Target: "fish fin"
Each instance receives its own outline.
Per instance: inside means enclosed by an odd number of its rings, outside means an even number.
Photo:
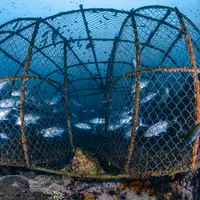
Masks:
[[[8,118],[4,118],[0,121],[9,121],[9,119]]]
[[[13,114],[14,117],[18,118],[20,116],[17,114]]]
[[[186,144],[191,144],[194,140],[195,138],[194,137],[186,141],[188,143]]]
[[[142,117],[140,117],[139,120],[139,126],[143,126],[142,119]]]
[[[144,127],[148,127],[150,125],[144,124],[143,125],[142,117],[140,117],[139,120],[139,126]]]

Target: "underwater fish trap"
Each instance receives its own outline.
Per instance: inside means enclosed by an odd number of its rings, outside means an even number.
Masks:
[[[194,125],[200,122],[199,76],[200,70],[200,31],[193,23],[176,8],[160,6],[149,6],[136,9],[129,12],[115,9],[84,9],[80,5],[80,10],[65,12],[46,18],[21,18],[12,20],[0,26],[0,165],[11,166],[23,166],[28,168],[72,176],[78,176],[100,178],[109,178],[154,176],[178,173],[199,168],[200,164],[199,138],[197,136],[193,143],[187,144],[184,140],[184,136]]]

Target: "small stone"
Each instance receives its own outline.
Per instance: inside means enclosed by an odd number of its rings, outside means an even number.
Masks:
[[[20,176],[5,176],[0,178],[0,194],[3,195],[14,196],[19,195],[24,193],[29,189],[29,185],[28,180]]]
[[[137,200],[141,199],[144,200],[148,200],[149,196],[143,193],[141,196],[140,194],[140,196],[131,191],[126,191],[125,195],[125,199],[128,200]]]
[[[32,171],[28,171],[24,172],[25,171],[21,171],[18,173],[22,176],[29,178],[35,178],[36,177],[36,173]]]
[[[103,189],[100,185],[96,185],[98,186],[91,187],[86,190],[88,192],[86,193],[95,194],[93,193],[98,194],[102,194]]]
[[[109,195],[109,194],[104,193],[102,194],[95,199],[98,200],[113,200],[117,197],[115,196]],[[133,199],[132,198],[132,200],[133,200]]]
[[[52,183],[52,182],[56,182],[60,180],[61,179],[57,176],[53,175],[39,175],[35,177],[34,180],[40,182],[41,185],[48,185]]]
[[[120,185],[120,183],[118,182],[109,182],[107,183],[103,183],[103,186],[109,189],[115,189],[116,190]]]

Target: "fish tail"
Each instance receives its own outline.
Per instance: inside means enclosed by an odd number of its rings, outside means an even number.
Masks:
[[[142,117],[140,117],[139,120],[139,126],[143,126]]]

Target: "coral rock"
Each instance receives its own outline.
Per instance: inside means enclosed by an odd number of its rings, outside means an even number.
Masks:
[[[83,175],[92,175],[90,176],[100,175],[104,174],[104,170],[101,167],[99,163],[94,157],[90,155],[86,152],[85,152],[81,149],[80,148],[76,148],[75,155],[73,158],[72,163],[72,172],[76,174]]]

